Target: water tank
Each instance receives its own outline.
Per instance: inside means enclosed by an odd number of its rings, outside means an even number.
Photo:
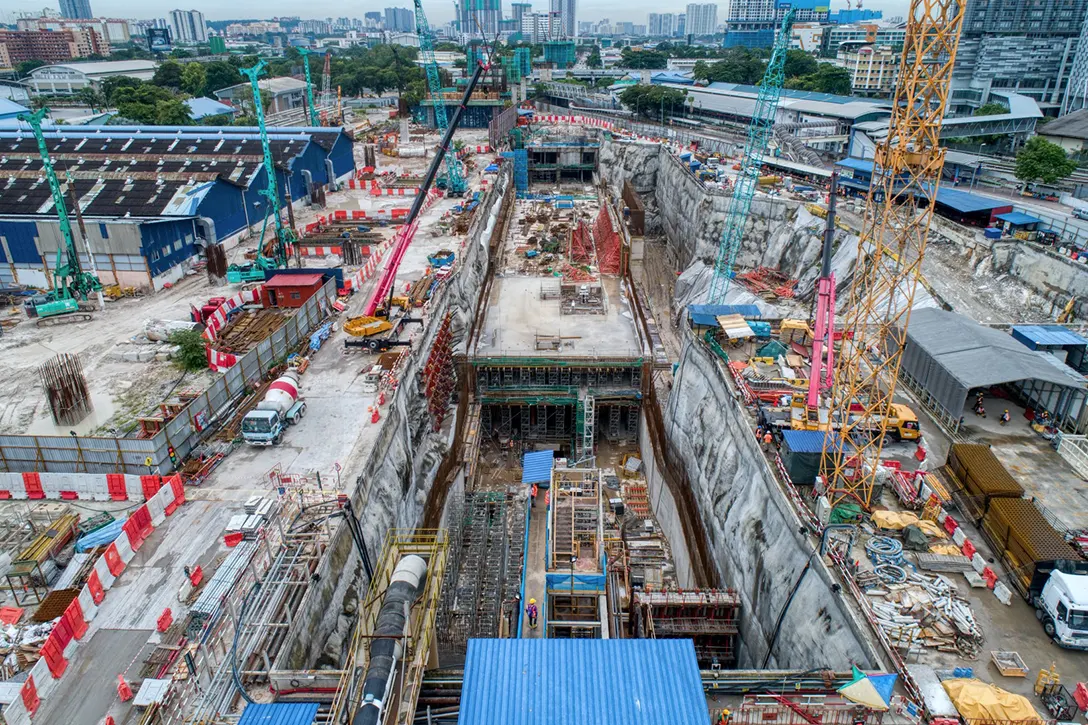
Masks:
[[[996,227],[989,227],[984,230],[984,237],[987,239],[1000,239],[1002,235],[1001,229]]]

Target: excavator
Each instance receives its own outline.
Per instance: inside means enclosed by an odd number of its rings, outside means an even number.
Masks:
[[[63,242],[58,248],[53,270],[53,288],[48,292],[35,295],[25,302],[24,307],[30,317],[37,317],[37,325],[42,326],[90,320],[92,307],[86,304],[89,296],[102,290],[102,284],[98,278],[82,269],[74,239],[64,196],[53,166],[41,127],[42,120],[49,111],[46,107],[32,113],[19,115],[17,119],[30,125],[37,142],[43,168],[51,193]]]

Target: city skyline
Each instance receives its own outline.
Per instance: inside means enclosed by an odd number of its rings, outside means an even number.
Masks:
[[[362,18],[366,12],[383,12],[391,3],[385,1],[361,3],[347,11],[343,3],[321,0],[306,3],[304,13],[296,4],[279,0],[238,0],[229,4],[187,3],[188,9],[201,11],[208,21],[245,20],[261,20],[279,16],[296,16],[317,19],[347,15]],[[583,1],[577,3],[576,20],[596,22],[604,19],[646,24],[649,13],[662,12],[660,4],[649,2],[632,4],[618,0]],[[152,0],[138,3],[131,0],[93,0],[92,9],[95,17],[127,18],[136,20],[165,18],[180,5],[174,0]],[[43,7],[59,10],[59,4],[41,0],[7,0],[0,15],[0,21],[13,24],[17,16],[28,13],[39,14]],[[450,0],[431,1],[423,5],[431,24],[443,24],[455,19],[454,3]],[[872,0],[866,3],[867,8],[884,11],[885,17],[905,14],[908,8],[907,0]],[[545,13],[550,9],[550,0],[535,0],[531,11]],[[719,1],[717,17],[719,23],[725,22],[728,3]],[[502,4],[503,18],[512,18],[511,2],[504,0]],[[676,14],[683,14],[687,3],[667,9]],[[832,2],[833,10],[846,8],[844,0]]]

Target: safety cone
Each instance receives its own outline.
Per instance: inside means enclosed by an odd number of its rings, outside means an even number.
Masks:
[[[378,405],[381,406],[385,404],[386,402],[384,390],[379,392],[378,401]]]
[[[372,410],[371,423],[376,423],[380,421],[380,415],[378,407],[373,407]]]

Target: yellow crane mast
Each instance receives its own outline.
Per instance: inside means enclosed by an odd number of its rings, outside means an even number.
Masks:
[[[953,66],[961,32],[965,2],[961,0],[911,0],[888,135],[876,149],[855,273],[851,284],[843,344],[836,373],[832,404],[841,426],[829,431],[820,469],[831,505],[852,501],[869,509],[901,362],[902,349],[920,272],[944,158],[939,136],[949,94]]]

